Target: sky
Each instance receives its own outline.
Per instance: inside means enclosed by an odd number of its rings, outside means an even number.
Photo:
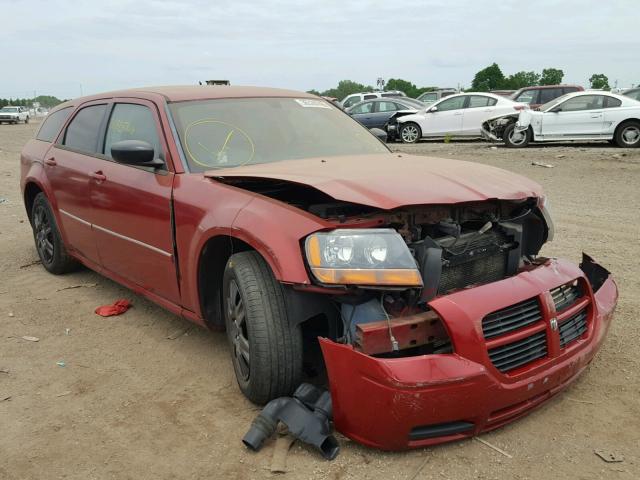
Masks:
[[[565,72],[564,82],[589,86],[588,79],[593,73],[606,73],[612,86],[627,87],[640,83],[640,46],[638,0],[576,1],[436,1],[392,1],[196,0],[171,1],[149,0],[81,1],[0,0],[0,58],[2,62],[0,97],[32,97],[34,92],[68,98],[116,89],[152,85],[193,84],[206,79],[229,79],[233,85],[255,85],[321,91],[335,86],[343,78],[374,86],[378,77],[407,79],[419,86],[469,87],[476,72],[496,61],[505,75],[550,67],[559,68]]]

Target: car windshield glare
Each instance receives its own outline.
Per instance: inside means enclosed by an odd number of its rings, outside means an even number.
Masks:
[[[324,100],[307,98],[243,98],[177,102],[172,102],[169,106],[186,159],[192,172],[202,172],[207,170],[306,158],[389,153],[388,149],[364,127]]]
[[[539,109],[541,111],[547,111],[552,108],[559,104],[561,102],[567,99],[570,94],[565,94],[550,101],[540,106]]]

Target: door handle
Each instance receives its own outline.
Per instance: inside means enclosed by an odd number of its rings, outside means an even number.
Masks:
[[[457,113],[455,113],[452,115],[458,116],[464,114],[461,112]]]
[[[603,115],[601,114],[594,114],[596,115],[591,115],[591,118],[599,118]]]
[[[44,160],[44,163],[49,166],[56,166],[57,164],[57,163],[54,157],[50,157],[50,158]]]
[[[106,180],[106,176],[100,171],[95,171],[97,172],[93,172],[89,173],[89,177],[94,179],[98,181],[99,182],[105,181]]]

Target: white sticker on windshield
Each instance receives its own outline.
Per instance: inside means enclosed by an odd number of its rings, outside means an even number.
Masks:
[[[326,102],[322,100],[310,99],[295,99],[295,101],[303,107],[312,108],[325,108],[329,109],[331,108]]]

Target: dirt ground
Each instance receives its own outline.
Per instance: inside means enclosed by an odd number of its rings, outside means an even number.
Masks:
[[[240,440],[258,410],[241,396],[234,379],[224,335],[197,328],[89,270],[59,277],[51,276],[39,264],[19,191],[19,150],[36,130],[36,125],[0,125],[0,375],[0,479],[245,479],[269,477],[273,442],[258,453],[247,452]],[[614,324],[600,354],[585,373],[572,387],[526,418],[481,437],[512,455],[508,458],[473,439],[405,453],[386,453],[364,448],[340,436],[341,452],[334,462],[323,461],[314,451],[295,443],[288,456],[288,472],[280,478],[377,479],[635,479],[640,478],[640,302],[638,260],[639,255],[640,151],[621,150],[605,144],[536,147],[515,151],[478,142],[428,142],[413,146],[393,146],[405,152],[471,160],[498,166],[530,177],[542,184],[550,198],[556,225],[556,240],[544,247],[543,254],[579,260],[583,249],[613,271],[620,288],[620,300]],[[101,318],[93,313],[95,307],[123,297],[132,300],[135,307],[121,317]],[[599,449],[625,457],[622,463],[606,463],[593,453]],[[552,164],[554,168],[533,167],[532,160]],[[39,342],[24,341],[22,336],[38,336]]]

